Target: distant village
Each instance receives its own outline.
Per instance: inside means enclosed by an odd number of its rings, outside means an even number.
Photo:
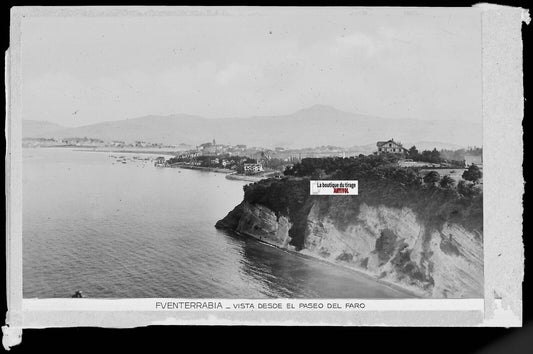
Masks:
[[[105,147],[114,148],[172,148],[176,149],[180,147],[179,145],[167,145],[160,143],[152,143],[144,141],[136,141],[128,143],[124,141],[115,140],[109,141],[105,141],[101,139],[82,137],[84,138],[75,137],[71,138],[23,138],[22,143],[23,147],[72,147],[101,148]]]
[[[298,149],[250,147],[243,144],[231,145],[217,143],[215,139],[210,142],[206,142],[194,147],[186,144],[172,145],[142,141],[127,142],[115,140],[107,142],[101,139],[85,138],[24,138],[23,147],[67,147],[88,148],[105,151],[124,151],[158,153],[173,156],[169,158],[160,155],[155,161],[155,166],[162,167],[180,167],[217,170],[240,175],[267,177],[280,177],[284,170],[305,158],[314,157],[340,157],[344,158],[364,154],[391,154],[398,157],[398,166],[405,167],[440,169],[464,169],[474,164],[482,169],[482,148],[476,148],[449,150],[430,150],[418,151],[415,146],[408,148],[404,147],[402,143],[392,138],[388,140],[376,142],[375,149],[344,148],[332,146],[326,146]]]
[[[217,144],[215,138],[213,141],[204,143],[195,148],[182,152],[171,158],[159,157],[154,165],[162,167],[182,167],[216,169],[224,170],[242,175],[254,175],[264,177],[280,177],[285,169],[307,157],[342,157],[357,156],[358,154],[348,155],[342,148],[326,147],[304,150],[287,150],[281,147],[273,149],[249,148],[245,145],[229,145]],[[393,139],[385,141],[378,141],[372,154],[390,154],[398,157],[398,165],[402,167],[409,167],[425,169],[436,169],[449,170],[448,174],[454,177],[455,169],[461,170],[472,165],[482,168],[482,150],[477,148],[454,150],[430,150],[418,151],[415,146],[407,150],[400,142]]]

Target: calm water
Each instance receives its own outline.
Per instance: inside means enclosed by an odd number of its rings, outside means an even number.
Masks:
[[[299,257],[249,239],[237,237],[215,229],[213,225],[242,200],[244,182],[226,180],[223,174],[191,170],[155,168],[152,163],[130,159],[136,155],[51,149],[27,149],[23,151],[23,270],[24,298],[70,297],[75,290],[81,290],[89,297],[112,298],[143,297],[234,298],[294,297],[299,298],[384,298],[407,296],[354,272],[310,259]],[[128,163],[122,164],[109,156],[128,156]]]

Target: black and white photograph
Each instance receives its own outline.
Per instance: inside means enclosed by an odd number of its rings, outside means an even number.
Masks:
[[[170,9],[142,8],[46,9],[17,13],[16,51],[10,52],[13,91],[10,143],[21,157],[10,166],[21,182],[10,196],[10,208],[21,212],[11,219],[13,235],[19,232],[22,244],[8,247],[23,256],[13,264],[21,267],[21,278],[11,276],[13,284],[21,283],[22,305],[32,309],[43,299],[57,305],[65,298],[65,310],[100,299],[112,300],[167,299],[155,302],[152,310],[277,310],[275,300],[302,300],[283,309],[362,311],[375,300],[405,300],[416,307],[417,300],[458,300],[452,305],[475,304],[482,315],[485,296],[500,298],[506,293],[487,289],[486,237],[487,209],[483,193],[490,193],[490,165],[499,151],[485,139],[498,140],[489,128],[487,98],[485,27],[490,23],[479,8],[420,9],[219,7]],[[500,139],[501,151],[517,147]],[[511,222],[504,212],[517,212],[510,207],[499,216]],[[419,311],[433,310],[428,302]]]
[[[38,18],[26,22],[22,44],[23,244],[23,292],[25,298],[85,296],[99,298],[177,297],[192,298],[483,298],[483,147],[481,104],[481,53],[479,13],[466,8],[453,14],[392,17],[314,12],[302,15],[182,18],[96,18],[74,19]],[[357,180],[359,187],[358,195],[310,196],[309,180]]]

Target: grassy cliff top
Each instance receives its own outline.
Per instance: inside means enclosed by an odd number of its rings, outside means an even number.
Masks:
[[[350,220],[356,217],[362,203],[375,206],[381,205],[397,208],[409,207],[416,212],[420,220],[425,224],[429,232],[433,229],[439,230],[445,222],[457,223],[469,230],[475,230],[482,234],[483,224],[483,200],[482,189],[477,185],[463,181],[456,184],[437,175],[425,180],[417,169],[399,167],[394,157],[372,155],[368,156],[360,155],[359,157],[345,158],[321,158],[305,159],[285,171],[285,177],[281,179],[266,179],[244,187],[245,195],[244,200],[252,204],[261,204],[271,209],[278,215],[289,216],[297,227],[298,220],[307,215],[311,207],[318,202],[321,214],[334,219],[341,228],[349,224]],[[359,196],[310,196],[309,183],[311,179],[345,180],[359,180]]]

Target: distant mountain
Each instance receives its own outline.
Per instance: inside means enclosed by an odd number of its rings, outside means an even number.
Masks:
[[[184,114],[165,116],[148,116],[131,119],[94,124],[75,128],[66,128],[44,132],[41,137],[86,137],[112,140],[160,142],[166,144],[186,144],[195,145],[215,139],[218,143],[229,144],[245,144],[251,146],[298,148],[331,145],[346,147],[376,144],[377,140],[387,140],[391,138],[401,141],[438,141],[455,146],[481,146],[482,138],[481,124],[456,121],[428,121],[409,119],[389,119],[360,114],[344,112],[329,106],[316,105],[288,115],[272,116],[257,116],[246,118],[230,118],[208,119],[202,117]]]
[[[46,134],[64,129],[65,128],[57,124],[45,121],[23,120],[22,123],[22,138],[35,138],[44,137]]]

